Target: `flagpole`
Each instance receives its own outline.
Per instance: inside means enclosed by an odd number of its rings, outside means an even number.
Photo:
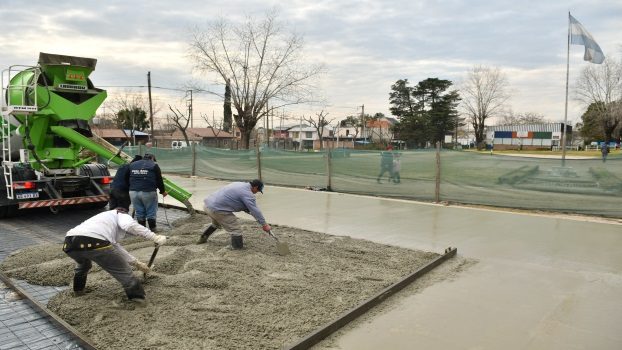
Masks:
[[[563,127],[561,140],[562,152],[562,167],[566,166],[565,165],[566,145],[566,133],[568,129],[567,126],[568,101],[569,74],[569,59],[570,37],[570,12],[568,12],[568,26],[567,49],[567,67],[566,78],[565,101],[565,110]]]

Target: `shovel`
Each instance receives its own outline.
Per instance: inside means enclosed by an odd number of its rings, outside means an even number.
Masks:
[[[147,265],[150,269],[152,267],[153,263],[158,252],[160,246],[157,244],[155,244],[155,247],[153,252],[151,256]],[[147,275],[147,273],[143,273],[143,278],[146,279]]]
[[[279,239],[273,234],[271,230],[267,232],[271,237],[275,239],[276,243],[277,250],[280,255],[289,255],[290,253],[289,247],[287,243],[279,241]]]

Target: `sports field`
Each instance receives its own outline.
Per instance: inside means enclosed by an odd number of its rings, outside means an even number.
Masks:
[[[548,158],[551,154],[524,155],[517,157],[507,153],[489,153],[442,150],[439,159],[440,163],[439,201],[533,210],[541,210],[622,218],[622,209],[618,198],[622,193],[622,157],[619,151],[611,153],[605,163],[598,157],[576,159],[575,155],[569,154],[563,168],[559,158]],[[195,155],[194,174],[203,177],[226,180],[245,180],[260,177],[268,184],[324,190],[330,187],[331,191],[430,201],[436,201],[437,158],[435,150],[416,150],[398,151],[400,162],[400,182],[390,181],[388,172],[379,181],[381,151],[331,150],[330,164],[326,152],[297,152],[269,149],[261,149],[259,161],[256,150],[237,151],[198,147]],[[176,150],[164,149],[153,149],[164,172],[191,176],[193,169],[193,155],[191,149]]]

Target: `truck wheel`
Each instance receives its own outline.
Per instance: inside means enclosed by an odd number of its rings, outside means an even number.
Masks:
[[[102,164],[86,164],[81,167],[79,173],[81,175],[92,177],[109,176],[111,175],[106,165]],[[85,209],[101,209],[105,207],[109,202],[98,202],[96,203],[92,203],[80,205],[80,208]],[[87,191],[87,194],[99,194],[93,187]],[[107,187],[101,189],[107,194],[109,190]]]

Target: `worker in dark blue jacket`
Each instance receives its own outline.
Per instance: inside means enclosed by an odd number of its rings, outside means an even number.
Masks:
[[[168,195],[165,189],[161,171],[158,165],[155,161],[155,156],[151,154],[144,154],[143,159],[130,164],[129,173],[129,186],[131,202],[135,210],[137,221],[144,226],[148,223],[150,230],[155,232],[156,228],[156,219],[158,204],[157,189],[164,196]]]
[[[129,168],[130,164],[129,163],[121,166],[117,171],[110,187],[109,204],[109,209],[114,209],[118,207],[129,208],[131,201],[129,193]],[[142,159],[142,156],[136,155],[130,163],[136,162]]]

